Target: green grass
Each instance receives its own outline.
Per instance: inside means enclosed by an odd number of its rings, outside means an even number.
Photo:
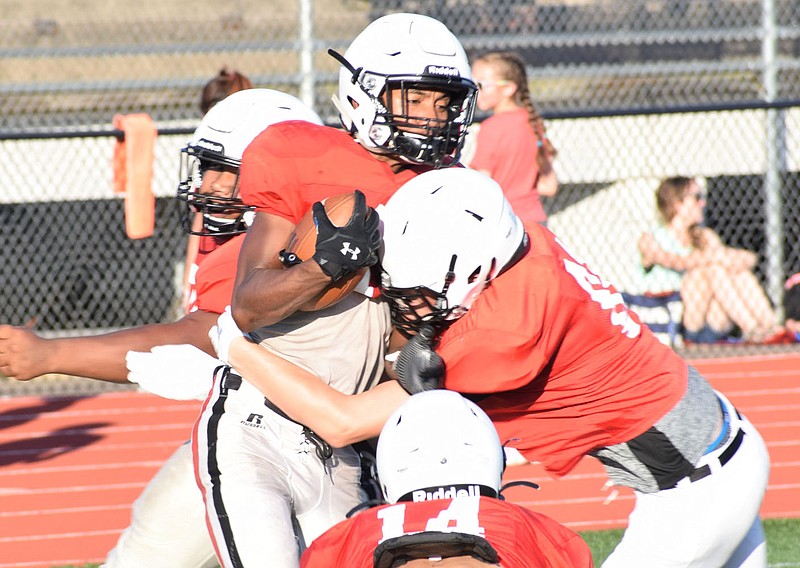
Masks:
[[[772,567],[800,567],[800,519],[769,519],[764,521],[768,549],[768,564]]]
[[[800,568],[800,519],[765,519],[764,526],[767,542],[768,567],[773,568]],[[595,566],[599,567],[612,551],[621,538],[623,532],[622,528],[617,530],[581,532],[580,534],[589,545],[592,551]]]
[[[766,519],[764,525],[767,540],[768,560],[768,568],[800,568],[800,519]],[[613,530],[582,532],[580,533],[589,545],[592,551],[595,567],[599,567],[611,552],[619,541],[623,532],[622,528]],[[100,564],[87,564],[82,566],[62,566],[56,568],[98,568]]]
[[[591,549],[595,567],[599,567],[604,559],[605,560],[613,550],[621,538],[624,529],[615,529],[613,530],[580,532],[580,534],[589,545]]]

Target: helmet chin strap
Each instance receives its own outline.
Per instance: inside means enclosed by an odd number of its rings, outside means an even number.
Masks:
[[[245,222],[242,215],[232,218],[225,218],[208,215],[203,215],[203,221],[204,225],[209,234],[217,236],[224,235],[232,228],[236,228],[240,224]]]
[[[350,123],[349,130],[351,134],[355,133],[356,129],[355,122],[350,114],[344,107],[336,94],[335,93],[331,95],[331,100],[341,117],[348,119]],[[343,126],[344,124],[344,120],[342,120]]]
[[[457,261],[458,255],[454,253],[451,257],[450,264],[447,272],[445,275],[443,288],[439,295],[446,297],[447,292],[450,286],[455,279],[455,266]]]
[[[425,149],[425,145],[422,140],[410,136],[402,132],[398,132],[394,140],[395,149],[399,155],[408,157],[411,159],[420,157]]]

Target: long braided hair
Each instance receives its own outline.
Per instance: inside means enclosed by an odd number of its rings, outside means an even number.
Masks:
[[[547,136],[544,121],[533,103],[530,93],[525,63],[521,56],[517,53],[512,51],[493,51],[481,55],[475,59],[491,65],[495,68],[498,79],[512,82],[517,88],[514,97],[516,103],[527,110],[529,117],[529,123],[538,141],[539,151],[537,155],[537,162],[540,172],[548,172],[552,167],[552,160],[557,156],[557,151]]]

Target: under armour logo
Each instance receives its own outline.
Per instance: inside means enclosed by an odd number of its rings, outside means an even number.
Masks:
[[[340,252],[344,255],[351,254],[351,260],[357,260],[360,253],[361,252],[359,246],[354,249],[350,248],[350,242],[344,242],[343,247]]]

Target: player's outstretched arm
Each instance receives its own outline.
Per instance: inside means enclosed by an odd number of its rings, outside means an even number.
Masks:
[[[410,396],[396,381],[390,380],[360,394],[346,395],[325,384],[315,375],[239,336],[230,343],[227,354],[229,363],[246,379],[289,416],[295,420],[309,427],[334,447],[340,447],[377,436],[389,415]]]
[[[247,232],[239,256],[236,280],[231,307],[233,316],[239,328],[247,332],[278,322],[295,312],[301,306],[320,292],[331,280],[314,261],[304,262],[288,268],[281,264],[279,255],[294,227],[292,223],[281,217],[259,211]]]
[[[40,337],[28,328],[0,325],[0,372],[18,380],[27,380],[49,373],[60,373],[126,384],[128,371],[126,363],[127,351],[148,351],[153,347],[159,345],[191,344],[212,355],[214,351],[208,336],[208,331],[218,318],[218,313],[196,311],[175,322],[142,326],[95,336],[47,339]]]
[[[5,325],[0,325],[0,372],[6,376],[20,380],[27,380],[48,372],[54,358],[54,342],[38,337],[30,328]]]

